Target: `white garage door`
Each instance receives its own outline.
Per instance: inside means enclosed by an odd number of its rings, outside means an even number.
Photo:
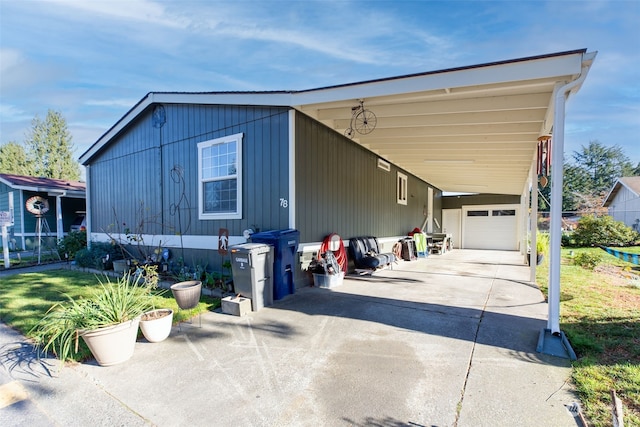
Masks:
[[[501,206],[471,206],[463,208],[463,221],[464,225],[463,240],[463,248],[474,249],[517,250],[517,240],[518,210],[519,206],[515,205]]]

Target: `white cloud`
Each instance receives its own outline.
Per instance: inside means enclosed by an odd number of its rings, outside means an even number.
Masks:
[[[129,108],[134,106],[140,99],[129,99],[121,98],[119,99],[112,99],[94,100],[90,100],[84,101],[84,105],[95,107],[118,107],[118,108],[122,107]]]
[[[2,117],[2,122],[16,122],[20,121],[29,120],[33,118],[18,106],[0,103],[0,117]]]
[[[188,21],[178,16],[167,16],[165,7],[162,3],[144,0],[126,1],[90,1],[68,0],[53,0],[52,3],[72,9],[78,10],[94,16],[99,15],[104,18],[133,21],[139,24],[151,24],[174,28],[183,28],[188,25]]]

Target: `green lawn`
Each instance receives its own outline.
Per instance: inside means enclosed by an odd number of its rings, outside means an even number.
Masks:
[[[95,288],[99,286],[98,277],[94,274],[71,270],[62,269],[36,273],[30,273],[18,274],[0,279],[0,320],[27,336],[31,330],[50,308],[54,303],[65,300],[69,297],[74,298],[89,296]],[[179,310],[170,290],[160,290],[154,291],[154,305],[159,308],[170,308],[174,310],[174,323],[187,320],[203,312],[216,309],[220,306],[220,299],[206,296],[202,296],[199,305],[191,310]],[[82,351],[78,357],[78,361],[88,356],[87,351]]]
[[[583,404],[584,411],[592,426],[611,426],[611,407],[610,390],[614,389],[624,405],[625,426],[640,426],[640,275],[640,267],[615,258],[599,248],[573,249],[574,256],[581,252],[586,251],[601,255],[603,260],[599,267],[614,266],[622,268],[619,275],[614,275],[609,267],[603,272],[593,272],[572,264],[568,249],[562,249],[560,321],[561,325],[578,357],[577,361],[573,363],[573,379]],[[546,261],[538,270],[538,283],[546,295],[548,280],[548,265]],[[640,253],[640,247],[620,249],[625,252]]]

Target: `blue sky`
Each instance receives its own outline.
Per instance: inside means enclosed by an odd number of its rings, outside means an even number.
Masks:
[[[566,157],[595,139],[608,146],[619,145],[635,164],[640,162],[640,0],[566,1],[345,1],[341,0],[259,1],[162,1],[0,0],[0,143],[23,142],[35,115],[43,119],[51,108],[66,117],[78,157],[149,91],[236,91],[306,89],[584,48],[599,53],[582,89],[567,105],[565,148]]]

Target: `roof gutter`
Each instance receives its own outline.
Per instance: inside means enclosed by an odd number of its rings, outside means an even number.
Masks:
[[[554,98],[555,107],[554,112],[551,177],[550,242],[550,260],[548,298],[548,316],[547,327],[553,335],[561,335],[559,324],[561,245],[562,211],[563,168],[565,121],[565,104],[570,94],[577,91],[586,78],[597,52],[583,54],[581,72],[576,79],[556,88]]]

